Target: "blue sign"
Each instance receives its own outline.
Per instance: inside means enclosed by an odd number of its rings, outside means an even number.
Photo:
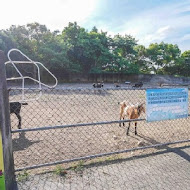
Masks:
[[[188,88],[174,88],[170,89],[147,89],[146,92],[146,111],[147,121],[149,122],[154,121],[167,120],[183,118],[187,118],[188,116]]]

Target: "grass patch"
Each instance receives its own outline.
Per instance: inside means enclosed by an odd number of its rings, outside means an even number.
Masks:
[[[25,181],[28,179],[29,175],[29,174],[25,169],[24,171],[19,173],[17,176],[17,180],[18,182]]]
[[[67,173],[66,169],[61,166],[62,165],[57,165],[54,171],[55,174],[61,176],[65,176]]]
[[[76,172],[78,172],[82,173],[84,170],[84,161],[82,160],[80,161],[76,164],[74,166],[73,165],[71,169]]]

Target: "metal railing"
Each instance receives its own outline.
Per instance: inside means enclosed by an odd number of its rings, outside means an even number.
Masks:
[[[16,100],[16,101],[23,102],[34,101],[38,99],[42,96],[42,86],[44,86],[48,88],[55,88],[57,85],[58,81],[57,79],[52,72],[49,71],[42,63],[38,62],[32,60],[22,52],[20,50],[16,49],[10,49],[7,55],[9,61],[5,62],[5,65],[10,64],[12,65],[19,76],[20,77],[15,77],[7,78],[7,81],[11,81],[20,80],[22,81],[22,84],[20,88],[22,91],[22,95],[20,100]],[[36,79],[29,76],[24,76],[20,70],[17,66],[19,64],[31,64],[35,66],[37,70],[37,77]],[[26,79],[28,79],[39,84],[34,89],[34,90],[38,90],[39,94],[31,99],[27,99],[25,96],[25,91],[29,89],[28,87],[27,89],[27,84],[25,83]],[[55,84],[50,86],[51,85],[46,84],[41,81],[41,75],[40,68],[39,66],[49,73],[49,75],[55,80]],[[12,52],[16,52],[20,54],[24,58],[28,61],[18,61],[12,60],[10,55],[11,55]],[[15,88],[18,89],[18,88],[19,87]],[[13,86],[12,88],[14,88]]]

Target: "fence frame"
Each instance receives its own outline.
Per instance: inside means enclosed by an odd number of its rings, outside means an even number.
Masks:
[[[5,182],[5,186],[6,190],[14,190],[15,188],[15,184],[14,165],[13,153],[12,144],[12,139],[10,123],[10,119],[9,104],[8,95],[6,78],[5,61],[5,57],[4,52],[0,50],[0,130],[2,133],[3,156],[4,162],[4,170]]]

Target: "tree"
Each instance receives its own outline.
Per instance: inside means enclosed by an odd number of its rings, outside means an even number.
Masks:
[[[11,49],[16,47],[16,44],[13,37],[8,34],[5,30],[1,30],[0,33],[0,49],[4,51],[5,54],[7,54],[7,52]]]
[[[145,46],[141,45],[136,45],[134,48],[134,49],[136,52],[136,64],[138,65],[139,69],[140,72],[149,74],[151,71],[150,63],[147,55],[147,48],[146,50]]]
[[[136,53],[134,49],[134,48],[137,44],[137,41],[133,37],[129,35],[125,35],[124,37],[118,34],[119,35],[115,35],[113,39],[112,38],[111,51],[114,56],[114,66],[117,67],[117,72],[132,73],[138,73],[138,65],[135,65],[136,62],[135,61]]]
[[[85,31],[85,29],[77,25],[77,23],[69,23],[69,26],[64,29],[62,33],[62,38],[63,40],[66,44],[68,48],[68,57],[70,61],[70,65],[75,67],[73,67],[74,69],[78,69],[74,71],[76,71],[81,72],[87,74],[93,72],[98,73],[96,72],[101,73],[102,71],[102,67],[109,62],[110,53],[109,50],[109,44],[108,40],[107,33],[101,32],[99,33],[97,29],[95,27],[89,32]]]
[[[94,26],[90,32],[81,27],[75,22],[73,23],[69,23],[67,27],[64,28],[61,35],[59,31],[55,31],[51,32],[46,26],[38,23],[30,23],[25,26],[12,26],[6,30],[0,30],[0,48],[7,53],[11,48],[15,48],[19,49],[33,60],[39,61],[43,63],[57,75],[62,76],[62,73],[67,74],[75,72],[87,75],[90,73],[101,73],[108,72],[121,74],[119,73],[145,73],[166,74],[190,76],[190,50],[185,52],[181,56],[181,52],[177,45],[169,44],[164,42],[151,44],[146,48],[142,45],[138,45],[136,39],[129,35],[123,35],[118,34],[113,37],[108,36],[107,32],[100,31]]]
[[[180,57],[181,52],[177,45],[169,44],[162,42],[160,44],[154,43],[156,44],[150,44],[148,48],[147,49],[147,56],[149,60],[148,60],[152,68],[152,72],[153,70],[155,74],[166,74],[166,72],[165,68],[167,67],[171,67],[175,65],[178,61]]]
[[[173,70],[176,72],[172,74],[178,73],[176,74],[179,74],[177,75],[189,77],[190,75],[190,50],[187,50],[189,51],[185,51],[184,54],[183,52],[180,58],[180,60],[177,65],[176,64],[174,68],[171,67],[171,68],[168,68],[168,70],[170,69],[170,71]]]

